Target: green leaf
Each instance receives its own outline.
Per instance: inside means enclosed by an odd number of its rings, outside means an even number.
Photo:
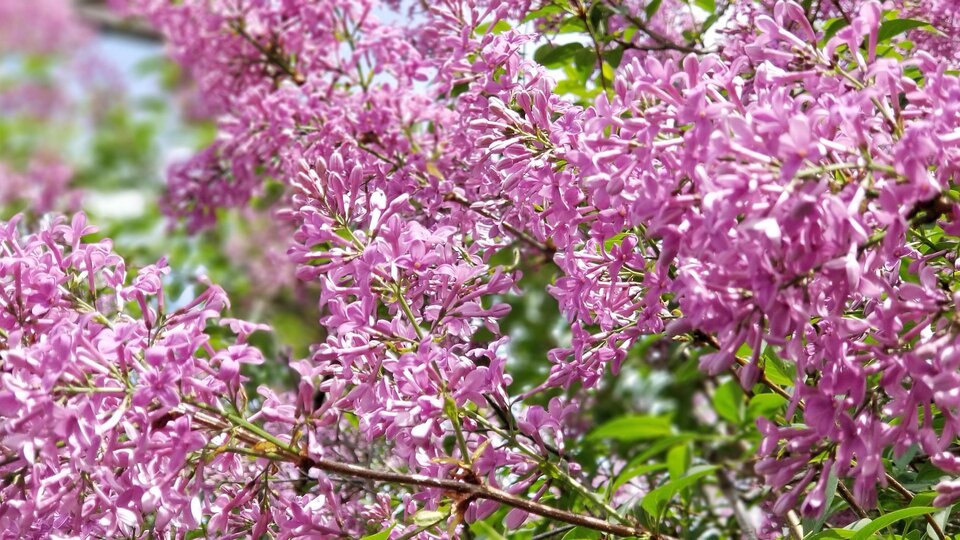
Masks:
[[[510,267],[516,267],[520,262],[520,250],[515,246],[510,245],[498,251],[491,256],[487,264],[491,267],[499,266]]]
[[[574,55],[574,64],[577,70],[581,84],[585,84],[590,78],[596,67],[597,62],[597,58],[594,50],[589,48],[583,48]],[[627,233],[620,233],[607,241],[616,241],[617,236],[624,235]],[[604,245],[606,248],[606,241]]]
[[[628,464],[620,473],[616,478],[611,488],[611,492],[615,492],[620,487],[632,479],[638,476],[667,469],[667,465],[663,463],[656,463],[654,464],[640,464],[634,465]]]
[[[621,232],[604,241],[603,246],[605,251],[609,252],[615,245],[619,245],[628,234],[627,232]]]
[[[715,0],[695,0],[695,5],[709,13],[715,13],[716,7]]]
[[[615,77],[615,73],[614,69],[608,62],[604,61],[601,67],[601,76],[608,81],[613,81]]]
[[[481,36],[490,33],[497,35],[502,34],[502,33],[511,29],[511,25],[502,19],[497,21],[495,25],[491,28],[489,23],[484,23],[477,26],[475,30],[476,34]]]
[[[787,404],[787,400],[778,394],[767,393],[765,394],[757,394],[751,398],[747,407],[747,417],[750,419],[756,419],[761,417],[770,418],[776,414]]]
[[[605,20],[610,14],[609,10],[603,9],[602,4],[600,3],[592,3],[592,7],[589,12],[588,16],[591,27],[595,29],[599,28],[601,21]]]
[[[394,526],[393,526],[380,532],[362,537],[361,540],[387,540],[389,537],[391,531],[393,530]]]
[[[695,484],[702,478],[717,470],[718,466],[707,466],[693,469],[685,476],[671,481],[649,492],[643,499],[640,506],[649,514],[659,520],[672,498],[680,491]]]
[[[534,55],[534,60],[538,63],[546,67],[558,67],[583,49],[583,45],[579,43],[569,43],[557,46],[550,44],[546,44],[538,48]]]
[[[550,4],[529,13],[526,16],[522,21],[523,24],[549,15],[564,12],[563,8],[555,4]]]
[[[645,14],[648,21],[655,16],[660,7],[662,3],[662,0],[652,0],[645,8]]]
[[[920,450],[919,444],[914,443],[900,456],[893,459],[894,468],[901,471],[905,470],[913,460],[913,459]],[[920,505],[923,503],[918,503],[916,497],[914,497],[912,506]],[[928,504],[931,501],[927,501]]]
[[[924,507],[910,507],[891,512],[875,519],[859,530],[851,538],[851,540],[866,540],[872,537],[873,534],[894,523],[905,519],[921,515],[938,511],[935,507],[922,506]]]
[[[855,535],[856,531],[848,529],[827,529],[829,530],[822,531],[816,534],[806,537],[805,540],[843,540],[848,539]]]
[[[933,26],[929,23],[921,20],[911,19],[895,19],[882,22],[879,29],[877,37],[877,41],[881,43],[890,40],[898,35],[902,34],[910,30],[923,27],[935,30]]]
[[[605,52],[603,55],[604,58],[612,67],[617,68],[621,63],[624,52],[624,46],[619,46]]]
[[[915,494],[909,506],[913,507],[926,506],[930,506],[937,495],[938,495],[936,491],[923,491]]]
[[[451,88],[450,93],[450,97],[456,97],[462,94],[469,89],[469,83],[458,83]]]
[[[562,538],[562,540],[597,540],[601,538],[600,533],[595,530],[582,527],[576,527],[565,534]]]
[[[679,444],[683,444],[688,441],[697,440],[707,440],[712,437],[691,433],[681,433],[679,434],[659,437],[652,441],[649,445],[643,452],[631,459],[629,466],[638,465],[647,463],[650,459],[667,451],[671,448]]]
[[[483,521],[476,521],[470,525],[470,530],[490,540],[506,540],[506,538],[502,535],[491,525]]]
[[[834,37],[840,30],[849,25],[849,23],[845,18],[839,17],[826,21],[824,28],[824,35],[822,41],[825,43]]]
[[[422,510],[416,513],[413,517],[413,522],[419,527],[428,527],[436,524],[446,518],[448,514],[440,511]]]
[[[771,346],[766,346],[763,352],[764,366],[764,371],[769,379],[776,384],[783,386],[793,386],[795,382],[796,370],[795,366],[791,363],[780,358]]]
[[[355,238],[351,230],[345,227],[339,227],[334,230],[335,234],[342,239],[348,242],[352,242]]]
[[[584,33],[587,31],[586,26],[583,20],[575,16],[571,16],[562,23],[558,29],[558,33]]]
[[[714,394],[713,399],[713,406],[718,415],[729,422],[736,424],[741,423],[744,415],[743,406],[744,395],[737,380],[731,379],[726,382],[719,387]]]
[[[657,438],[674,434],[670,418],[638,415],[619,417],[606,423],[596,429],[589,435],[589,439],[599,439],[604,438],[625,441],[632,441]]]
[[[688,444],[681,444],[670,449],[667,454],[666,460],[669,473],[671,479],[676,479],[681,477],[687,471],[690,456]]]

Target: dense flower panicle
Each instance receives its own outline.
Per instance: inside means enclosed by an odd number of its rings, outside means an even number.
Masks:
[[[86,244],[80,239],[95,231],[79,215],[69,224],[57,219],[34,235],[21,236],[16,219],[3,225],[2,296],[4,307],[2,369],[4,473],[18,479],[4,484],[3,529],[16,536],[74,530],[88,534],[110,534],[139,527],[143,518],[142,500],[149,489],[156,491],[149,505],[161,505],[188,527],[193,514],[179,510],[192,502],[178,473],[186,453],[201,449],[206,441],[193,435],[189,418],[174,413],[180,402],[179,385],[209,401],[212,388],[192,355],[206,344],[202,330],[209,316],[202,308],[218,309],[222,302],[214,289],[192,308],[183,310],[162,323],[169,330],[159,333],[160,321],[145,300],[157,296],[162,265],[145,269],[130,286],[126,286],[124,261],[112,253],[109,241]],[[137,298],[145,310],[141,322],[123,315],[110,320],[120,307],[124,298]]]
[[[951,0],[896,0],[884,5],[897,10],[900,16],[929,23],[908,33],[908,38],[915,44],[917,48],[948,62],[955,66],[960,59],[957,49],[958,41],[958,29],[960,29],[960,15],[957,14],[956,3]]]
[[[86,242],[95,231],[79,214],[70,223],[57,217],[32,234],[24,234],[17,218],[0,226],[0,443],[2,483],[0,491],[0,527],[8,537],[136,535],[149,530],[171,535],[174,530],[195,529],[205,522],[209,531],[234,531],[280,521],[287,527],[287,535],[334,531],[365,531],[360,506],[346,513],[340,505],[344,499],[324,476],[312,477],[317,489],[307,497],[285,488],[276,492],[268,513],[263,511],[264,498],[252,499],[260,483],[248,481],[263,475],[265,461],[233,453],[231,439],[244,436],[224,427],[225,400],[244,402],[239,366],[263,362],[262,354],[247,343],[248,335],[264,327],[221,317],[228,304],[222,290],[212,285],[190,302],[174,309],[163,295],[163,277],[169,270],[164,261],[141,269],[130,279],[123,260],[112,251],[110,240]],[[259,419],[271,423],[285,421],[283,412],[271,413],[280,397],[263,389]],[[236,336],[234,344],[215,346],[210,327],[227,326]],[[311,436],[333,456],[339,448],[319,431]],[[289,467],[276,475],[297,478],[297,467]]]
[[[301,265],[300,278],[319,280],[321,287],[322,325],[329,330],[329,338],[317,346],[311,363],[302,363],[299,372],[310,380],[324,380],[318,387],[327,393],[334,409],[350,411],[360,416],[360,431],[372,439],[386,435],[393,442],[392,453],[417,471],[442,477],[449,466],[437,460],[445,455],[436,442],[460,428],[458,418],[450,418],[450,407],[508,408],[506,388],[510,381],[498,342],[478,347],[474,336],[481,327],[498,334],[497,320],[510,311],[502,302],[488,305],[485,299],[510,292],[515,287],[515,276],[484,264],[475,246],[464,242],[463,234],[448,226],[430,230],[407,218],[412,210],[406,194],[390,200],[385,193],[364,182],[359,164],[348,171],[339,153],[327,163],[320,159],[313,168],[304,162],[295,199],[300,209],[295,217],[301,225],[291,255]],[[501,457],[487,460],[477,474],[493,474],[506,458],[526,463],[526,459]],[[462,451],[480,448],[487,436],[466,436],[460,458],[469,459]],[[538,422],[525,427],[526,434],[539,441]]]
[[[616,360],[639,332],[660,332],[664,320],[672,318],[663,299],[669,293],[682,315],[666,328],[674,336],[694,330],[718,336],[720,351],[703,356],[700,367],[714,375],[732,367],[739,350],[752,351],[739,375],[746,388],[757,383],[763,350],[769,346],[797,365],[798,380],[791,411],[804,402],[807,428],[768,430],[768,441],[784,440],[784,447],[772,447],[757,469],[776,487],[792,484],[812,459],[830,445],[837,459],[822,467],[854,478],[854,495],[866,505],[873,505],[876,485],[886,483],[880,460],[887,447],[902,453],[914,443],[935,456],[957,430],[950,424],[939,434],[931,430],[930,406],[949,407],[932,385],[953,370],[941,355],[950,353],[949,314],[956,309],[950,296],[936,286],[937,274],[952,269],[951,261],[920,253],[904,244],[904,233],[918,214],[937,219],[946,208],[941,194],[951,187],[957,109],[944,98],[959,81],[943,75],[947,65],[921,54],[908,64],[873,58],[872,38],[879,24],[880,6],[870,3],[821,50],[811,45],[817,38],[798,5],[780,1],[771,15],[757,17],[758,37],[743,46],[748,59],[726,63],[715,57],[634,61],[618,81],[611,111],[597,116],[568,161],[578,166],[591,203],[617,220],[606,235],[637,258],[635,270],[594,243],[555,289],[568,315],[607,331],[593,336],[574,333],[574,360],[583,363],[586,349],[594,360]],[[889,398],[881,411],[863,407],[872,399],[865,378],[882,372],[881,389]],[[866,57],[838,55],[845,76],[827,76],[841,46],[854,48],[866,40]],[[618,337],[603,320],[627,302],[627,330]],[[774,509],[787,510],[814,476],[806,473]],[[805,514],[822,512],[822,483],[806,497]],[[922,90],[902,71],[907,64],[922,70],[928,83]],[[914,260],[907,272],[919,276],[920,284],[904,281],[900,269],[904,257]],[[631,235],[622,238],[612,235],[624,228],[658,243],[649,248]],[[801,60],[812,67],[804,72],[791,69]],[[905,343],[912,344],[906,353],[890,353]],[[789,452],[791,467],[783,467],[783,450]],[[891,426],[889,417],[914,419]],[[929,411],[916,420],[917,409]]]

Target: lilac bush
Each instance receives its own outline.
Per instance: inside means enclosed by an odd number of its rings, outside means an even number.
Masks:
[[[119,12],[143,17],[165,35],[170,53],[194,79],[204,106],[219,115],[217,138],[209,147],[171,169],[164,208],[196,233],[227,211],[261,203],[276,181],[284,188],[268,202],[276,225],[267,241],[283,246],[299,280],[314,285],[323,339],[289,365],[297,380],[287,389],[249,384],[259,365],[274,362],[250,341],[267,327],[227,317],[225,295],[214,285],[179,305],[164,296],[164,261],[129,276],[107,239],[93,241],[82,214],[27,230],[15,219],[4,224],[0,265],[0,475],[0,523],[13,536],[420,538],[778,537],[845,538],[887,530],[899,538],[946,538],[960,529],[951,509],[960,498],[960,345],[957,335],[960,129],[957,24],[950,1],[788,1],[450,0],[445,2],[113,0]],[[542,337],[535,378],[518,370],[513,308],[544,302],[546,291],[563,317]],[[692,394],[690,409],[661,415],[655,407],[616,403],[617,392],[655,371]]]

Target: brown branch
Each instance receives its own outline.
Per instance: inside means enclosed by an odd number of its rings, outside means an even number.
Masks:
[[[477,478],[468,476],[466,480],[445,479],[416,474],[407,474],[390,471],[382,471],[333,460],[309,457],[294,446],[282,440],[238,414],[218,410],[203,403],[187,400],[189,404],[205,412],[217,415],[237,427],[243,429],[276,447],[277,452],[265,457],[276,460],[284,460],[295,464],[301,469],[313,468],[352,479],[360,478],[368,481],[426,488],[440,489],[456,498],[463,504],[478,499],[490,500],[546,518],[622,537],[634,536],[662,540],[675,540],[671,537],[648,531],[641,527],[612,523],[591,516],[578,514],[519,497],[502,490],[482,484]]]
[[[869,518],[867,511],[857,503],[853,495],[843,482],[837,482],[837,491],[848,504],[857,516],[862,519]]]
[[[586,7],[582,2],[577,1],[576,6],[578,16],[583,23],[586,30],[592,42],[596,58],[596,67],[599,71],[599,76],[602,89],[606,92],[608,87],[603,71],[603,65],[602,46],[590,21],[589,12],[593,5],[591,4],[590,8]]]
[[[892,487],[896,491],[909,503],[913,501],[914,494],[891,475],[886,473],[886,480]],[[943,530],[933,517],[931,514],[923,514],[929,526],[932,528],[939,539],[943,540],[947,538]]]
[[[687,45],[679,44],[674,42],[665,36],[652,29],[641,19],[622,10],[615,10],[640,31],[645,34],[658,44],[658,46],[665,50],[676,50],[680,52],[698,54],[703,54],[706,52],[698,48]]]
[[[0,468],[4,467],[21,459],[20,453],[13,453],[3,458],[0,462]]]
[[[237,34],[249,43],[266,58],[266,60],[278,68],[291,78],[294,83],[301,87],[306,81],[306,77],[291,65],[289,61],[281,56],[275,49],[266,47],[246,31],[243,21],[239,19],[231,21],[230,26]]]
[[[534,535],[531,540],[548,540],[563,535],[576,527],[573,525],[565,525],[558,528]]]
[[[615,38],[612,40],[626,50],[636,50],[641,51],[652,52],[671,50],[676,50],[676,46],[669,44],[662,44],[642,45],[634,43],[619,38]]]
[[[792,400],[791,394],[769,379],[764,371],[760,369],[760,374],[759,381],[773,392],[789,401]],[[721,350],[721,345],[715,336],[706,334],[701,332],[694,332],[691,337],[694,341],[703,343],[717,350]],[[736,362],[742,367],[748,364],[749,360],[736,356],[735,357]],[[804,410],[801,402],[799,405],[800,410]]]
[[[552,255],[556,250],[552,247],[535,239],[535,238],[525,231],[496,216],[485,209],[474,207],[468,200],[456,193],[449,193],[445,198],[457,203],[469,210],[496,222],[515,236],[519,240],[531,246],[547,255],[548,260],[552,260]]]
[[[304,464],[326,472],[353,478],[361,478],[372,481],[400,485],[440,489],[446,492],[467,496],[471,499],[484,499],[494,501],[546,518],[622,537],[636,536],[641,537],[658,538],[666,540],[670,537],[653,533],[641,528],[611,523],[591,516],[577,514],[513,495],[505,491],[485,485],[413,474],[406,474],[387,471],[380,471],[346,463],[331,460],[302,457]]]

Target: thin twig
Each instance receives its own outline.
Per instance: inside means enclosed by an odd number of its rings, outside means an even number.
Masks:
[[[736,492],[736,488],[727,471],[718,468],[717,473],[718,486],[730,505],[742,533],[742,537],[748,540],[757,540],[757,535],[755,528],[746,514],[745,508],[741,499]]]
[[[474,207],[469,201],[458,194],[450,193],[446,198],[457,203],[478,214],[494,221],[506,229],[519,240],[528,244],[543,253],[552,254],[555,249],[544,243],[537,240],[525,231],[520,229],[506,221],[499,218],[485,209]]]
[[[792,540],[803,540],[804,536],[802,525],[800,520],[795,511],[791,510],[787,512],[787,524]]]
[[[886,480],[892,487],[896,491],[909,503],[913,501],[914,494],[888,473],[886,473]],[[931,514],[924,514],[925,519],[939,539],[944,540],[946,536],[943,530],[933,517]]]
[[[96,2],[88,0],[76,1],[74,9],[80,18],[105,31],[119,34],[151,42],[158,42],[162,40],[162,35],[143,20],[132,18],[126,18],[119,16],[107,7]]]
[[[652,29],[643,21],[638,17],[630,14],[623,10],[615,10],[640,31],[648,36],[661,47],[666,50],[675,50],[686,53],[703,54],[706,52],[695,47],[675,43],[667,37]]]
[[[596,58],[596,63],[599,74],[601,86],[605,93],[609,89],[603,71],[603,65],[602,46],[591,23],[589,16],[589,12],[593,7],[592,3],[589,7],[578,1],[577,8],[578,15],[582,22],[592,42]]]
[[[244,26],[243,21],[239,19],[231,22],[230,26],[237,34],[249,43],[270,62],[290,77],[293,82],[301,87],[306,81],[306,77],[275,51],[267,48],[254,37],[247,32]]]
[[[857,516],[862,519],[869,518],[869,515],[865,509],[857,503],[853,495],[843,482],[837,482],[837,491],[848,504]]]
[[[530,540],[548,540],[557,536],[562,535],[575,528],[575,525],[565,525],[533,536]]]

